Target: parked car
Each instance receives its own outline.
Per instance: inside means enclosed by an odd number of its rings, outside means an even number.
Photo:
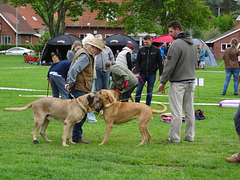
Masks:
[[[7,50],[1,51],[0,50],[0,54],[7,55],[35,55],[35,51],[33,50],[21,47],[14,47]]]

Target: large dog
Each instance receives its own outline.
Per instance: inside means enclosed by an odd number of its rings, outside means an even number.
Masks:
[[[163,110],[157,110],[153,109],[146,105],[141,103],[127,102],[118,102],[115,97],[118,97],[118,92],[106,90],[102,90],[98,92],[97,92],[104,105],[103,111],[103,115],[106,125],[106,132],[103,141],[98,145],[102,145],[106,143],[111,130],[113,126],[113,124],[115,125],[119,125],[125,123],[134,119],[138,119],[139,129],[142,135],[142,140],[140,144],[138,145],[143,145],[146,141],[147,139],[147,143],[149,143],[151,138],[151,134],[149,132],[148,128],[148,124],[153,118],[152,114],[161,114],[167,111],[167,107],[162,104],[158,104],[164,108]]]
[[[3,111],[23,111],[28,109],[32,107],[34,118],[35,125],[33,130],[31,133],[33,140],[34,144],[39,144],[36,137],[37,132],[40,127],[42,127],[40,133],[41,135],[47,142],[53,142],[46,137],[45,131],[50,121],[49,119],[52,117],[58,121],[63,122],[64,126],[62,140],[62,146],[69,146],[66,144],[67,136],[70,143],[75,144],[72,140],[73,125],[82,120],[87,112],[92,112],[93,110],[100,111],[104,106],[102,102],[95,93],[90,93],[79,97],[75,99],[65,99],[65,100],[57,98],[52,98],[50,97],[46,98],[42,98],[28,104],[24,107],[18,108],[4,108]]]

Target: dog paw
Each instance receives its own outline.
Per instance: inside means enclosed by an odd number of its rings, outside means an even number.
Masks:
[[[105,144],[103,142],[99,144],[100,146]]]
[[[41,144],[37,141],[39,140],[34,140],[33,143],[36,144]]]
[[[69,147],[69,145],[65,144],[63,144],[63,147]]]
[[[47,142],[54,142],[51,140],[47,140]]]

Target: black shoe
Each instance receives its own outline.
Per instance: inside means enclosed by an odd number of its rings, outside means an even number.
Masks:
[[[222,95],[226,95],[226,93],[222,93]]]
[[[235,94],[233,95],[239,95],[237,94],[233,93]]]
[[[89,141],[85,139],[81,138],[83,139],[73,140],[73,142],[78,143],[82,143],[89,144]]]

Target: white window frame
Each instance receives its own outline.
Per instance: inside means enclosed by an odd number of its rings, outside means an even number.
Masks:
[[[29,38],[29,36],[25,36],[25,42],[28,43],[29,43],[30,36]]]
[[[106,38],[113,35],[114,34],[105,34],[105,38]]]
[[[34,21],[38,21],[36,17],[34,16],[32,16],[32,17]]]
[[[8,36],[5,35],[1,36],[1,44],[11,44],[11,36]],[[7,41],[7,42],[6,43],[6,41]]]
[[[86,34],[84,33],[80,34],[79,33],[79,38],[82,40],[83,39],[87,36],[87,32]],[[81,37],[82,35],[83,37],[84,38]]]
[[[221,52],[225,52],[225,49],[229,48],[230,46],[231,48],[231,44],[229,43],[221,43]],[[223,46],[227,47],[224,49]]]

